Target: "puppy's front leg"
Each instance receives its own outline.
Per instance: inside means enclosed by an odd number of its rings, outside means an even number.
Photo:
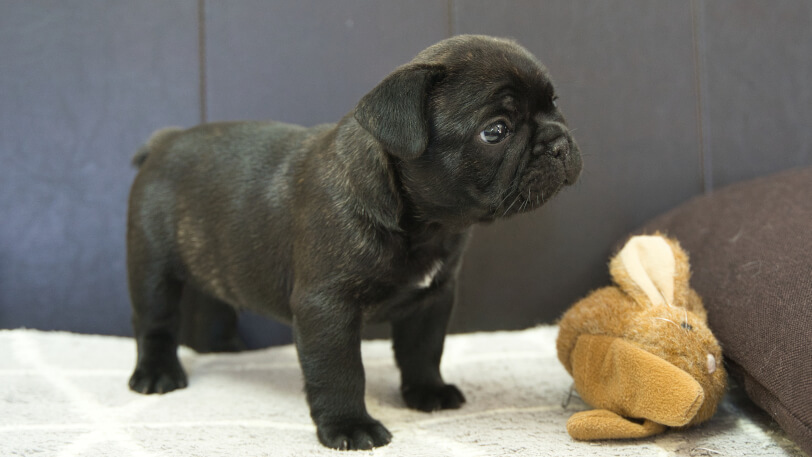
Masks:
[[[401,371],[401,389],[404,400],[408,407],[424,411],[459,408],[466,399],[456,386],[444,382],[440,372],[440,364],[446,331],[455,298],[454,284],[446,284],[426,297],[413,313],[392,323],[393,333],[393,342],[396,360]]]
[[[295,341],[305,380],[305,389],[312,417],[317,427],[318,437],[321,443],[328,447],[346,450],[357,449],[369,449],[387,444],[391,439],[391,434],[383,425],[368,414],[364,403],[365,377],[361,357],[361,317],[360,310],[329,301],[323,297],[308,296],[296,299],[293,325]]]

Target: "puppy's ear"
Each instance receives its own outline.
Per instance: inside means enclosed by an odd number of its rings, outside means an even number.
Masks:
[[[370,92],[361,99],[355,110],[355,118],[389,153],[404,160],[410,160],[422,154],[428,143],[428,132],[427,105],[428,93],[432,83],[442,76],[443,69],[440,65],[408,64],[399,68],[389,75]]]

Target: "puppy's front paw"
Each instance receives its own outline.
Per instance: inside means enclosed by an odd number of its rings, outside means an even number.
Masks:
[[[139,363],[132,375],[129,381],[129,386],[133,391],[145,394],[150,394],[154,393],[163,394],[177,389],[184,388],[188,385],[187,378],[185,373],[179,362],[175,359],[174,361],[170,361],[157,363]]]
[[[328,447],[343,450],[366,450],[386,445],[391,441],[391,433],[379,422],[370,418],[359,421],[344,421],[336,423],[323,423],[317,425],[318,438],[322,444]]]
[[[446,384],[437,386],[431,385],[404,385],[401,390],[406,405],[410,408],[428,412],[444,409],[457,409],[466,401],[464,396],[457,387],[451,384]]]

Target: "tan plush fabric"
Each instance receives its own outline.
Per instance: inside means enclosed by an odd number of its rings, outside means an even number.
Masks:
[[[567,422],[567,431],[574,439],[588,441],[614,439],[619,437],[630,438],[643,438],[659,434],[666,430],[666,426],[646,419],[641,423],[636,423],[608,410],[590,410],[574,414]]]
[[[620,338],[594,335],[582,335],[578,340],[571,356],[573,363],[573,377],[583,400],[596,407],[610,410],[626,417],[648,419],[669,426],[684,426],[692,420],[704,401],[704,392],[701,385],[686,372],[666,361]]]
[[[661,432],[664,428],[647,424],[641,429],[633,419],[647,420],[666,426],[676,427],[695,425],[708,420],[714,413],[726,387],[726,374],[722,364],[721,349],[706,323],[704,310],[700,297],[689,287],[690,269],[687,255],[676,241],[659,236],[634,237],[610,263],[610,273],[617,286],[607,287],[594,292],[574,305],[562,318],[557,345],[559,359],[573,377],[576,389],[587,404],[616,414],[582,415],[573,419],[568,428],[572,436],[580,439],[630,438]],[[664,283],[669,275],[670,283]]]

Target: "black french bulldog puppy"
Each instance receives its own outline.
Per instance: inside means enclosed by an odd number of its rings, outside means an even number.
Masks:
[[[184,288],[194,290],[198,300],[210,305],[252,309],[291,324],[305,381],[306,395],[321,443],[336,449],[367,449],[388,444],[392,435],[367,413],[364,400],[365,382],[360,349],[362,324],[367,321],[391,321],[395,356],[401,372],[402,393],[406,406],[425,411],[458,407],[466,400],[456,386],[444,382],[439,369],[446,328],[455,298],[456,279],[470,226],[538,208],[564,186],[574,183],[582,169],[579,150],[555,101],[556,95],[547,71],[527,50],[510,41],[481,36],[457,36],[432,46],[389,75],[336,124],[304,127],[272,122],[214,123],[185,130],[167,129],[156,132],[134,158],[140,169],[131,189],[128,224],[128,271],[138,358],[129,386],[140,393],[164,393],[188,385],[176,353],[179,342],[180,297]]]

